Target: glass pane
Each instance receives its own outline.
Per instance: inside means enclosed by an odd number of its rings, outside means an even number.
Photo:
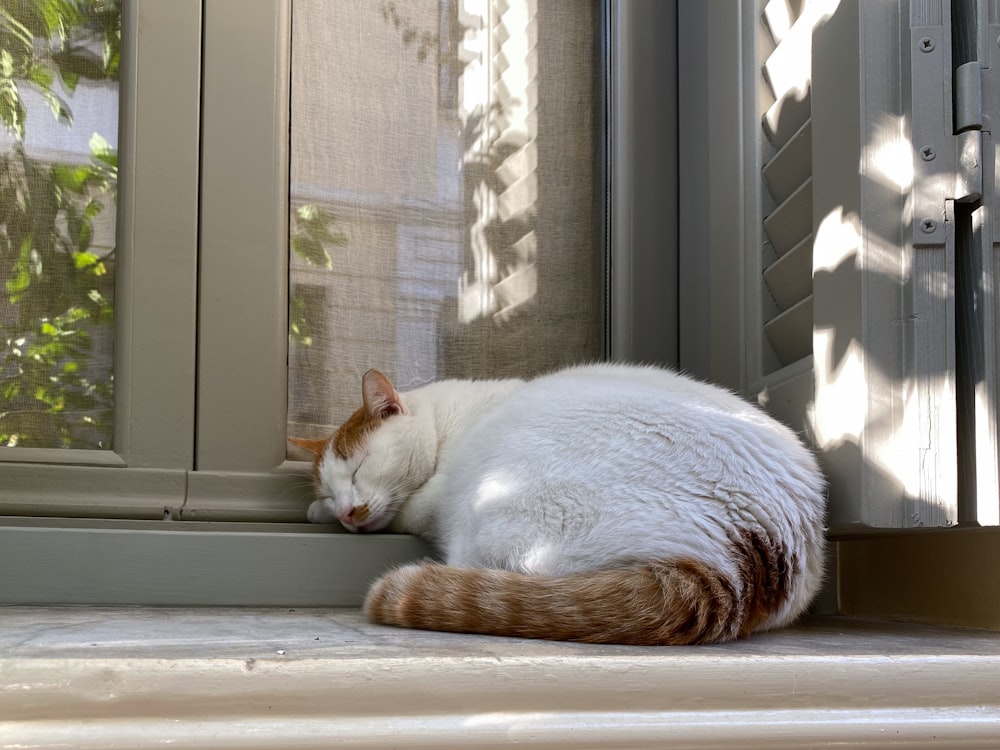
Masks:
[[[0,447],[24,447],[103,449],[111,448],[113,322],[120,24],[120,2],[113,0],[0,0],[0,259]]]
[[[289,434],[321,436],[358,405],[361,374],[371,366],[383,370],[404,390],[440,378],[527,375],[603,356],[603,189],[599,177],[603,154],[597,3],[532,0],[417,0],[398,2],[294,0],[292,48]]]

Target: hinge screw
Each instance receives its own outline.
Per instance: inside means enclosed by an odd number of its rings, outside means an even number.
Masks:
[[[920,152],[921,158],[925,161],[930,161],[936,158],[936,153],[933,147],[929,145],[925,145],[920,148]]]
[[[934,40],[930,37],[925,36],[920,39],[918,44],[921,51],[925,53],[931,52],[935,49],[935,45]]]
[[[920,223],[920,228],[923,233],[927,234],[931,234],[936,230],[937,226],[937,222],[930,218],[923,218]]]

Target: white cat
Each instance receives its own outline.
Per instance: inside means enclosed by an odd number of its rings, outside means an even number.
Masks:
[[[402,394],[379,371],[371,370],[362,378],[363,404],[329,440],[294,440],[316,454],[314,477],[318,498],[309,509],[310,521],[339,521],[350,531],[388,530],[418,534],[438,549],[444,564],[420,563],[393,570],[372,585],[364,606],[372,621],[415,628],[608,643],[667,644],[719,642],[790,623],[808,604],[821,584],[823,562],[824,483],[814,458],[790,430],[730,392],[662,369],[609,364],[574,367],[532,380],[442,381]]]

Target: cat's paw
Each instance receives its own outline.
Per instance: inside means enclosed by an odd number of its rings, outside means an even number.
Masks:
[[[307,518],[310,523],[325,524],[333,523],[339,520],[332,507],[332,503],[327,503],[326,499],[319,499],[312,502],[307,511]]]

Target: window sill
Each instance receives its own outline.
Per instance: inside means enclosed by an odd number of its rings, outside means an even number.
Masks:
[[[305,748],[338,743],[395,748],[493,747],[520,742],[545,747],[819,748],[824,747],[995,747],[1000,728],[1000,633],[818,618],[800,626],[723,646],[683,648],[607,647],[407,631],[371,626],[353,609],[193,609],[12,607],[0,609],[0,730],[5,746],[108,748],[178,747]]]

